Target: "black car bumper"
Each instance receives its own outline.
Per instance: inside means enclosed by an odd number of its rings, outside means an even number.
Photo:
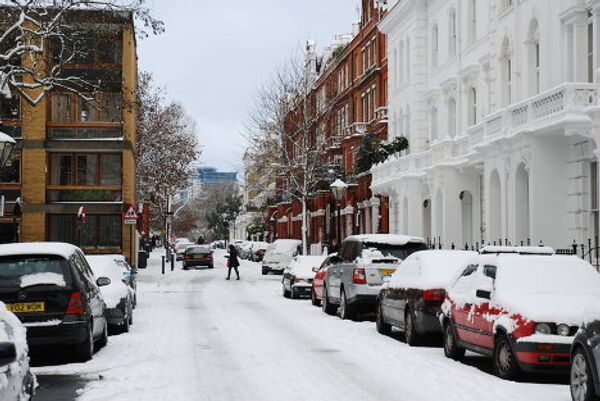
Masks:
[[[201,266],[212,267],[213,265],[213,261],[211,260],[186,260],[182,263],[184,267],[196,267]]]
[[[417,332],[421,334],[439,333],[443,332],[440,323],[440,322],[436,314],[428,313],[424,311],[414,311],[415,323],[415,328]]]
[[[57,345],[69,345],[82,343],[87,340],[88,332],[88,323],[84,321],[76,322],[62,323],[56,326],[31,326],[27,327],[27,341],[30,348]]]
[[[124,311],[124,307],[123,309],[119,308],[107,308],[105,311],[105,317],[109,325],[120,325],[124,323],[126,318],[126,314]]]

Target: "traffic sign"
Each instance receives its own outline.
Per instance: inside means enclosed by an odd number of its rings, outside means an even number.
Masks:
[[[137,221],[139,217],[134,208],[131,204],[125,213],[124,218],[124,224],[129,225],[133,225],[137,224]]]

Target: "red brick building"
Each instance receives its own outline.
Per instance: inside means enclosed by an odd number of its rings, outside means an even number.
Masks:
[[[374,197],[370,191],[371,176],[368,171],[361,172],[356,169],[357,153],[368,136],[374,142],[387,140],[387,65],[385,36],[378,31],[377,25],[387,11],[372,0],[363,0],[361,20],[357,25],[352,38],[340,36],[322,58],[315,57],[315,81],[306,99],[296,102],[288,113],[290,119],[299,119],[308,106],[315,114],[315,123],[324,133],[327,144],[322,161],[333,167],[337,176],[344,180],[349,186],[345,199],[341,203],[341,237],[360,233],[389,232],[388,199],[384,197]],[[336,203],[326,185],[311,196],[309,207],[308,239],[311,244],[328,244],[337,238]],[[270,230],[276,232],[277,238],[292,238],[301,239],[302,207],[299,201],[286,200],[269,207]]]

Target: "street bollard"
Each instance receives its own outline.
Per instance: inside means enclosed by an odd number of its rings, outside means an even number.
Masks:
[[[172,254],[171,261],[171,271],[174,271],[175,263],[175,258]]]
[[[162,273],[164,276],[165,272],[165,255],[163,255],[162,258]]]

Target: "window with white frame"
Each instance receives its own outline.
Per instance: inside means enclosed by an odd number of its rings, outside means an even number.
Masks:
[[[431,40],[431,46],[432,50],[431,57],[431,63],[433,67],[437,66],[438,58],[439,43],[438,40],[438,26],[434,25],[432,29]]]
[[[410,50],[411,49],[410,44],[410,38],[407,38],[406,41],[406,82],[410,82],[411,67],[411,63]]]
[[[454,97],[451,97],[448,101],[448,133],[451,138],[454,138],[456,135],[456,101]]]
[[[430,114],[430,139],[431,143],[435,143],[438,139],[438,114],[437,109],[434,105],[431,109]]]
[[[469,27],[468,31],[469,37],[469,42],[474,43],[477,39],[477,8],[476,6],[477,0],[469,0],[468,14],[469,12],[468,21]]]
[[[475,87],[471,87],[468,93],[469,93],[468,99],[469,109],[469,125],[476,125],[477,123],[477,114],[478,110],[477,101],[477,90]]]
[[[588,82],[593,83],[594,81],[594,35],[593,18],[592,11],[588,9],[587,30],[587,76]]]
[[[451,58],[456,56],[457,46],[457,35],[456,14],[456,10],[452,9],[449,16],[449,55]]]
[[[401,41],[399,46],[398,73],[398,79],[399,83],[403,83],[405,79],[404,78],[404,72],[405,54],[404,43],[405,42]]]

